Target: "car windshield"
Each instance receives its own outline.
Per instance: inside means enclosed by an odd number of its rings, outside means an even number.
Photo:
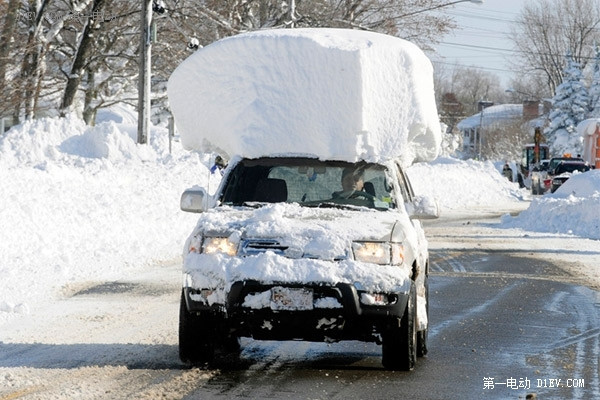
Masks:
[[[549,163],[548,168],[551,171],[555,169],[562,163],[572,161],[583,161],[582,159],[576,158],[577,159],[571,158],[552,158]]]
[[[549,163],[548,167],[550,171],[551,170],[554,170],[558,165],[559,164],[564,160],[560,159],[552,159]]]
[[[221,200],[222,204],[235,205],[257,206],[263,203],[291,202],[310,207],[337,207],[344,208],[365,207],[377,209],[387,209],[395,207],[387,169],[383,165],[362,162],[352,163],[337,161],[324,161],[308,158],[262,158],[241,160],[228,175],[222,191]]]
[[[586,172],[584,171],[590,170],[588,166],[582,163],[571,163],[567,162],[559,164],[556,168],[556,175],[567,172],[571,173],[575,171]]]

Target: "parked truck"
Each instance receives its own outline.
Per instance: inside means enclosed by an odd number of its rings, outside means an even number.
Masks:
[[[542,143],[543,136],[539,127],[535,129],[534,138],[534,143],[530,143],[525,145],[522,150],[522,155],[520,164],[518,181],[523,186],[531,189],[532,194],[543,194],[550,186],[550,181],[547,175],[547,171],[544,167],[544,160],[548,160],[550,157],[549,145]]]

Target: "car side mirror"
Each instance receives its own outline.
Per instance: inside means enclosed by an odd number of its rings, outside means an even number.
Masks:
[[[204,188],[193,188],[191,189],[186,189],[181,196],[180,203],[180,207],[182,211],[188,212],[199,213],[204,212],[213,207],[213,198],[208,194]]]
[[[414,200],[410,203],[407,203],[407,209],[410,219],[434,219],[439,217],[439,208],[438,204],[436,200],[430,197],[426,196],[415,196]]]

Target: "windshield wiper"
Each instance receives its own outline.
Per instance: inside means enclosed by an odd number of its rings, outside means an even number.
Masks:
[[[265,202],[249,201],[245,201],[240,205],[243,206],[253,208],[258,208],[262,207],[267,204],[270,204]]]
[[[301,206],[317,208],[335,208],[349,210],[358,210],[363,208],[365,207],[340,203],[330,202],[311,202],[309,203],[300,203]]]

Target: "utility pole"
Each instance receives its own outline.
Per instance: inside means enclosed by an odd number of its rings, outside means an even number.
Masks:
[[[150,103],[151,89],[150,81],[151,79],[151,26],[153,9],[152,6],[152,0],[142,0],[142,13],[140,31],[141,38],[140,43],[139,81],[138,84],[138,129],[137,142],[140,144],[146,144],[148,140],[148,132],[150,125],[151,101]]]

